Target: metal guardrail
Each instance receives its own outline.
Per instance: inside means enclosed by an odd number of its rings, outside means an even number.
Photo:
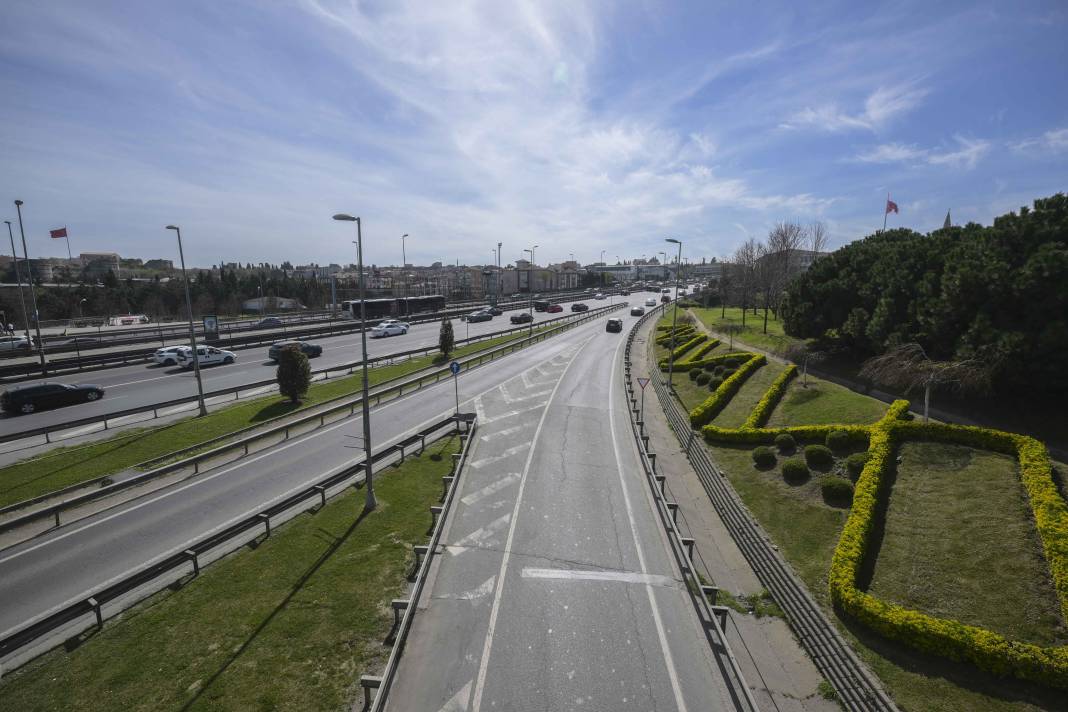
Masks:
[[[43,640],[50,645],[58,644],[57,636],[69,637],[94,626],[102,627],[104,619],[189,573],[196,576],[207,561],[216,559],[248,541],[249,534],[270,536],[271,527],[306,510],[309,500],[322,504],[351,484],[363,482],[364,461],[358,462],[309,486],[294,494],[281,498],[257,513],[207,533],[183,550],[174,552],[160,560],[150,563],[112,583],[92,592],[75,602],[30,622],[15,630],[4,632],[0,638],[0,662],[10,662],[23,648]],[[424,429],[415,434],[372,455],[372,466],[383,463],[419,442],[424,448],[427,438],[448,427],[460,433],[460,424],[473,422],[466,417],[454,415]]]
[[[648,312],[635,323],[628,334],[625,348],[623,383],[630,403],[628,421],[638,448],[641,463],[660,519],[675,557],[691,595],[696,612],[704,627],[706,636],[711,632],[710,643],[714,649],[718,644],[726,654],[731,672],[735,679],[735,684],[730,686],[737,698],[739,689],[741,698],[736,700],[739,708],[757,712],[758,706],[727,640],[724,628],[726,610],[721,607],[709,604],[708,595],[715,596],[716,588],[704,585],[698,576],[693,560],[694,540],[683,536],[677,524],[678,503],[667,500],[664,476],[656,473],[655,454],[648,451],[648,437],[644,435],[644,424],[641,420],[631,372],[631,350],[637,332],[646,321],[659,315],[659,307]]]
[[[650,378],[669,423],[724,525],[762,584],[785,613],[788,624],[819,671],[833,686],[841,702],[847,709],[868,712],[896,712],[897,708],[868,669],[859,659],[779,553],[773,548],[769,537],[751,515],[721,471],[714,465],[701,443],[694,444],[695,435],[687,414],[683,412],[669,391],[661,371]]]
[[[51,443],[53,433],[82,428],[96,424],[102,424],[102,429],[107,431],[110,421],[125,419],[131,416],[151,412],[153,417],[137,421],[126,421],[123,425],[159,418],[162,410],[173,409],[177,406],[197,403],[199,397],[195,394],[153,404],[118,411],[0,435],[0,444],[44,436],[44,443]],[[271,378],[227,388],[204,392],[204,399],[210,399],[233,394],[235,400],[239,400],[242,392],[256,391],[276,384],[276,379]],[[437,344],[417,349],[385,355],[368,359],[368,365],[395,363],[399,360],[410,360],[416,356],[438,351]],[[350,375],[362,366],[362,360],[311,371],[313,379],[318,381],[329,380],[332,372],[335,376]],[[531,325],[523,325],[455,341],[460,346],[531,330]],[[536,328],[542,328],[569,320],[582,321],[582,314],[596,315],[604,313],[608,306],[583,312],[561,316],[538,323]],[[177,412],[173,410],[165,415]]]
[[[288,440],[295,429],[305,432],[327,425],[327,417],[340,414],[341,418],[353,415],[362,404],[362,397],[345,395],[319,405],[330,406],[291,421],[292,414],[278,417],[275,421],[288,421],[271,428],[268,421],[186,448],[185,452],[201,449],[215,441],[234,438],[240,434],[268,426],[266,430],[227,443],[221,446],[108,485],[109,477],[99,477],[62,490],[4,507],[0,514],[17,511],[67,492],[76,491],[100,484],[104,486],[46,507],[0,522],[0,534],[46,519],[53,520],[55,527],[71,521],[61,522],[62,513],[160,478],[189,470],[189,477],[200,473],[202,462],[217,466],[224,456],[236,453],[235,459],[249,455],[255,444],[269,439],[273,445],[281,434],[282,441]],[[530,345],[537,343],[622,306],[616,305],[585,313],[581,316],[524,339],[520,339],[468,357],[458,361],[462,370],[466,371]],[[377,406],[385,396],[399,396],[408,391],[421,389],[424,385],[453,377],[447,366],[413,377],[401,376],[379,384],[370,396]]]
[[[473,414],[467,414],[468,431],[460,437],[464,440],[461,452],[454,455],[454,465],[451,476],[446,480],[446,487],[440,510],[436,515],[432,534],[428,543],[421,551],[426,553],[420,558],[420,549],[417,549],[416,572],[412,589],[406,599],[394,603],[404,605],[404,613],[397,625],[390,654],[381,676],[363,675],[360,680],[365,694],[365,710],[370,706],[370,712],[381,712],[385,705],[417,608],[432,562],[441,539],[441,535],[456,492],[460,491],[462,474],[472,443],[477,432],[477,420]],[[372,704],[370,694],[371,689],[378,689]]]

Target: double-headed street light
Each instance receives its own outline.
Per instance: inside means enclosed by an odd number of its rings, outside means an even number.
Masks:
[[[538,245],[534,245],[531,249],[524,249],[524,252],[530,253],[530,263],[528,272],[529,276],[528,283],[529,307],[529,311],[531,318],[530,325],[527,336],[532,335],[533,317],[533,272],[535,255],[535,251]]]
[[[677,320],[678,306],[679,276],[679,268],[681,264],[682,241],[672,238],[666,238],[666,242],[673,243],[678,245],[678,260],[676,266],[676,275],[674,295],[672,328],[670,344],[668,379],[668,387],[673,389],[673,383],[672,379],[675,342],[675,329]]]
[[[180,261],[187,304],[191,357],[193,361],[198,393],[199,415],[203,416],[207,415],[202,383],[193,319],[189,282],[184,261],[184,254],[179,226],[174,225],[167,225],[165,229],[176,231],[180,255]]]
[[[366,492],[365,499],[365,511],[370,511],[376,508],[377,504],[373,489],[371,440],[369,406],[366,327],[366,314],[362,259],[362,234],[360,218],[341,213],[333,216],[333,220],[355,222],[357,229],[357,266],[359,279],[358,290],[360,309],[362,356],[362,408],[364,455],[365,483]]]
[[[12,224],[10,220],[4,220],[8,227],[15,270],[24,323],[25,335],[28,346],[31,342],[29,330],[29,322],[24,295],[22,287],[20,272],[15,244],[13,239]]]

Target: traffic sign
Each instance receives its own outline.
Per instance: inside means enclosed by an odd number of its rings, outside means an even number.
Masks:
[[[458,375],[461,369],[460,363],[454,361],[450,363],[449,368],[453,375]]]
[[[643,391],[648,384],[650,380],[649,378],[643,378],[639,377],[636,379],[640,387],[641,387]]]

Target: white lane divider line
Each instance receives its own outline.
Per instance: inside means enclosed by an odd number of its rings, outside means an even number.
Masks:
[[[467,712],[470,696],[472,681],[468,681],[438,712]]]
[[[519,479],[521,473],[515,472],[506,475],[500,479],[476,491],[461,498],[462,503],[469,506],[493,494],[515,482]]]
[[[481,527],[456,542],[450,546],[459,547],[480,546],[488,542],[499,530],[508,525],[512,517],[512,513],[506,513],[483,527]]]
[[[525,428],[525,425],[517,425],[497,431],[485,434],[481,436],[481,440],[485,442],[509,435],[519,431]],[[483,422],[480,415],[480,423]]]
[[[552,569],[524,567],[521,572],[522,578],[583,580],[590,581],[614,581],[619,582],[673,587],[676,583],[670,577],[644,573],[596,570]]]
[[[526,450],[530,448],[530,443],[522,443],[502,451],[500,454],[481,458],[470,463],[468,467],[479,469],[485,466],[505,459]]]

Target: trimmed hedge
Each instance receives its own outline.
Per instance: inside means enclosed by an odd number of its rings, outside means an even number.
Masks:
[[[822,495],[826,501],[830,503],[847,505],[851,503],[854,491],[854,485],[850,480],[836,476],[829,476],[822,479],[820,486]]]
[[[712,420],[735,394],[750,374],[757,368],[763,365],[767,360],[763,354],[748,354],[749,358],[735,373],[725,380],[713,394],[689,413],[691,424],[695,426],[701,426]]]
[[[778,434],[774,439],[774,443],[777,449],[781,452],[792,452],[796,450],[797,444],[793,436],[787,433]]]
[[[831,465],[834,461],[833,453],[827,446],[815,444],[817,445],[809,445],[804,448],[804,456],[806,463],[810,466]]]
[[[846,470],[852,481],[856,482],[870,457],[869,453],[867,451],[855,453],[846,458],[845,463]]]
[[[783,477],[787,482],[798,483],[807,479],[810,474],[809,468],[804,461],[798,458],[794,458],[784,462],[781,469]]]
[[[837,430],[833,430],[826,436],[825,444],[830,450],[840,452],[848,448],[850,444],[848,434],[842,431]]]
[[[742,427],[744,429],[752,429],[762,427],[770,416],[775,407],[781,399],[791,379],[797,375],[797,367],[790,363],[771,385],[768,390],[763,396]]]
[[[680,361],[676,361],[676,368],[680,363],[687,362],[691,362],[700,360],[710,351],[719,345],[719,340],[712,338],[710,339],[706,336],[707,341],[685,358]]]
[[[776,461],[776,456],[774,451],[770,448],[766,446],[758,446],[751,453],[755,465],[759,467],[770,467],[774,465]]]

